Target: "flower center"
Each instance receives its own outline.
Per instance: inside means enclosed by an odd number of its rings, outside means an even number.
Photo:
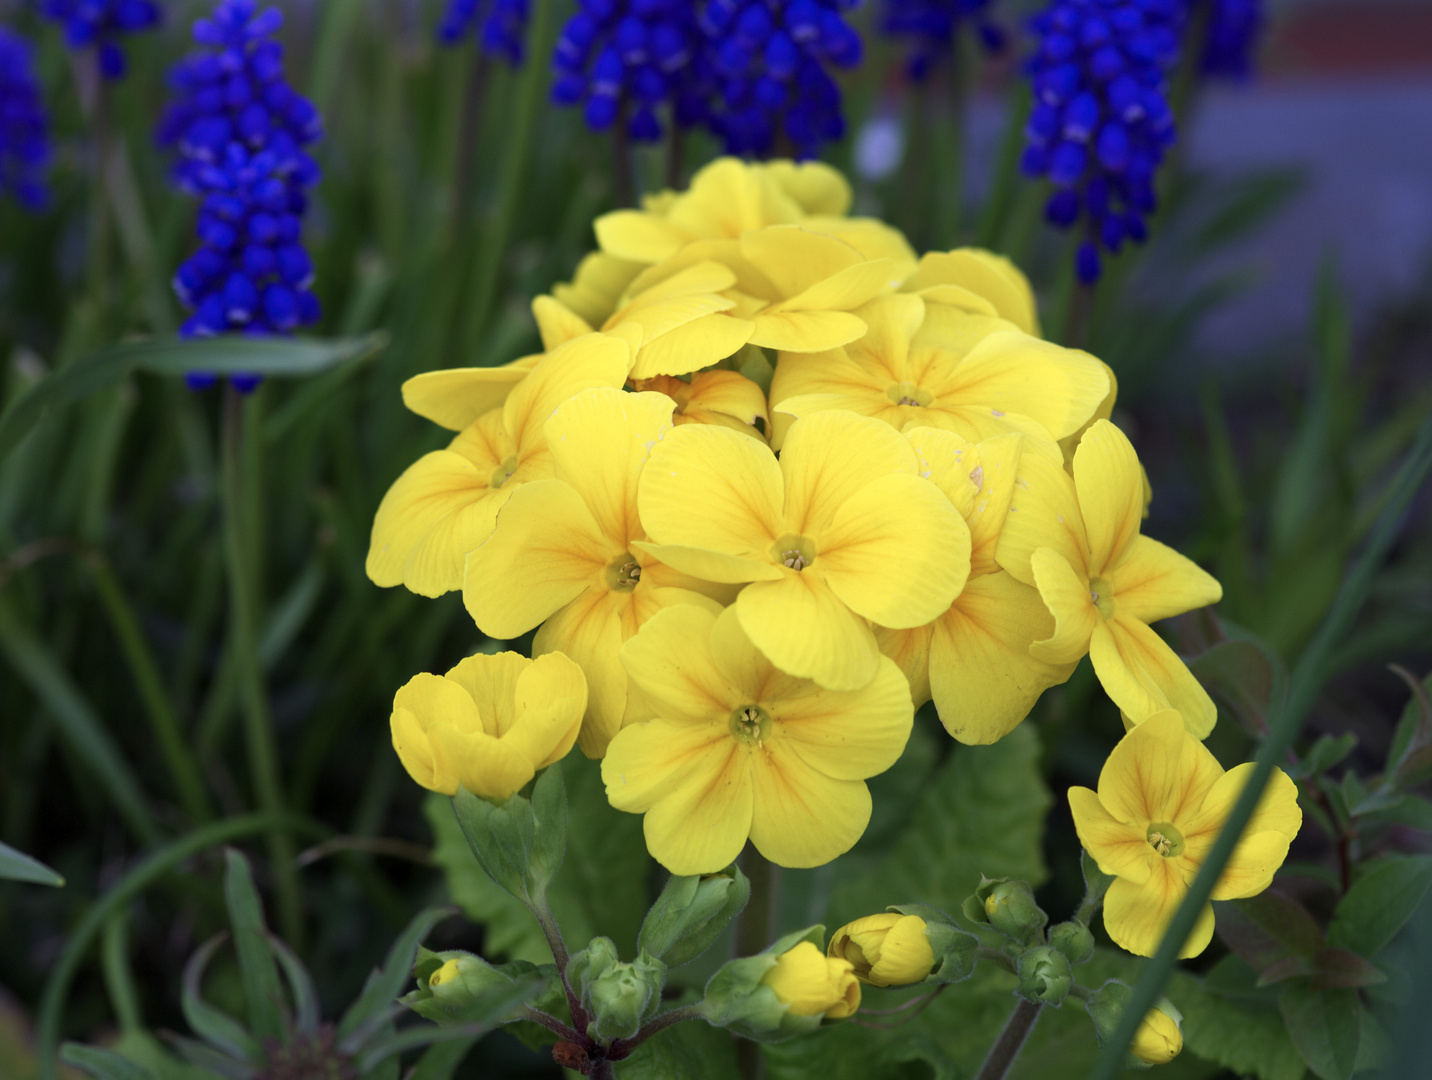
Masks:
[[[746,746],[761,747],[764,739],[769,736],[771,724],[771,715],[759,705],[747,704],[732,711],[729,721],[730,732],[736,741]]]
[[[776,540],[771,549],[772,556],[777,563],[798,572],[812,565],[816,557],[816,549],[814,544],[808,537],[798,534],[786,534]]]
[[[1106,618],[1113,617],[1115,610],[1114,590],[1111,583],[1103,578],[1095,577],[1090,579],[1089,585],[1091,602],[1095,605],[1100,614]]]
[[[518,467],[518,461],[515,455],[509,456],[496,467],[490,476],[488,485],[490,489],[499,489],[511,477]]]
[[[890,385],[886,392],[888,398],[897,405],[927,407],[932,403],[934,395],[927,389],[914,383],[902,381]]]
[[[1146,835],[1148,842],[1160,856],[1167,858],[1179,856],[1184,852],[1185,840],[1181,831],[1170,823],[1151,823],[1148,828]]]
[[[642,567],[630,553],[623,553],[611,562],[606,569],[606,581],[609,589],[620,591],[632,591],[640,582]]]

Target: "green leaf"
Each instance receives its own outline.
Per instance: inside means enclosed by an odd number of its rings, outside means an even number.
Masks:
[[[321,1020],[321,1009],[318,996],[318,990],[310,974],[296,955],[278,936],[271,933],[265,938],[283,970],[291,991],[295,1007],[294,1025],[297,1032],[311,1034],[317,1031]]]
[[[741,1080],[734,1039],[726,1032],[699,1020],[675,1024],[642,1043],[631,1056],[616,1065],[617,1080]],[[775,1074],[771,1074],[770,1080],[776,1080]]]
[[[153,1073],[125,1057],[112,1051],[74,1043],[66,1043],[61,1048],[60,1059],[81,1069],[97,1080],[155,1080]]]
[[[355,358],[372,356],[386,346],[387,334],[376,333],[354,338],[327,340],[228,336],[198,339],[154,338],[111,346],[51,373],[10,404],[0,417],[0,462],[49,411],[114,385],[135,371],[178,377],[192,370],[218,374],[251,373],[274,377],[300,377],[313,375]]]
[[[568,805],[561,763],[542,771],[533,788],[532,803],[535,825],[529,873],[535,888],[543,895],[562,864],[567,844],[568,818]]]
[[[1170,985],[1170,997],[1183,1014],[1184,1053],[1218,1064],[1242,1076],[1253,1076],[1263,1080],[1301,1080],[1307,1070],[1268,991],[1257,991],[1253,983],[1254,971],[1232,957],[1218,964],[1204,983],[1180,975]],[[1241,977],[1235,980],[1229,977],[1229,961],[1241,968]]]
[[[208,1003],[202,996],[203,975],[212,956],[227,940],[229,935],[220,933],[200,946],[186,964],[181,981],[181,1009],[191,1031],[220,1052],[237,1059],[259,1064],[263,1056],[260,1045],[237,1020]]]
[[[0,843],[0,878],[57,887],[63,886],[65,882],[63,877],[39,861],[5,844]]]
[[[1381,825],[1403,825],[1426,832],[1432,832],[1432,804],[1425,799],[1414,795],[1404,795],[1380,810],[1368,813],[1365,818],[1366,823]]]
[[[388,1033],[365,1048],[357,1060],[359,1073],[366,1074],[379,1065],[408,1050],[446,1042],[467,1042],[484,1034],[494,1026],[500,1017],[508,1015],[543,984],[541,979],[517,979],[508,986],[496,988],[470,1003],[468,1015],[480,1019],[475,1022],[451,1027],[423,1024]]]
[[[1347,989],[1316,991],[1305,985],[1293,985],[1284,990],[1279,999],[1279,1006],[1292,1041],[1309,1068],[1323,1080],[1350,1080],[1356,1065],[1361,1041],[1362,1010],[1355,990]]]
[[[481,1036],[470,1036],[465,1039],[433,1044],[426,1049],[412,1070],[408,1080],[451,1080],[453,1074]]]
[[[1218,643],[1188,663],[1189,670],[1207,690],[1227,707],[1244,728],[1256,737],[1266,732],[1266,717],[1277,679],[1273,662],[1259,645],[1247,640],[1229,640]]]
[[[259,897],[254,887],[248,860],[241,852],[231,848],[225,852],[227,866],[224,889],[248,1012],[249,1029],[257,1039],[284,1041],[283,999],[278,970],[267,943],[267,930]]]
[[[1346,758],[1357,745],[1357,737],[1349,732],[1337,737],[1326,735],[1319,738],[1302,758],[1297,766],[1289,770],[1289,776],[1296,780],[1326,772]]]
[[[1392,856],[1374,863],[1359,876],[1337,906],[1328,934],[1330,944],[1349,949],[1364,957],[1373,957],[1386,946],[1414,913],[1432,882],[1432,855],[1402,857]]]
[[[1399,665],[1389,665],[1391,670],[1406,682],[1412,693],[1395,730],[1388,754],[1386,766],[1388,772],[1396,772],[1415,747],[1432,741],[1432,673],[1421,681]]]
[[[413,965],[420,943],[437,923],[456,913],[451,907],[429,908],[414,917],[388,950],[383,967],[368,982],[361,995],[344,1014],[337,1028],[337,1036],[341,1044],[355,1050],[382,1024],[407,983],[411,981]]]
[[[1312,959],[1312,975],[1309,986],[1314,990],[1353,988],[1376,985],[1387,981],[1387,976],[1373,964],[1347,949],[1328,947],[1318,951]]]
[[[1040,771],[1038,737],[1032,724],[1023,724],[1000,742],[987,746],[954,746],[948,761],[923,790],[905,827],[896,831],[894,844],[882,853],[852,854],[834,865],[840,875],[830,903],[829,925],[840,925],[855,918],[884,910],[888,904],[919,901],[954,913],[979,884],[982,876],[1019,878],[1038,885],[1048,875],[1041,849],[1045,813],[1053,801]]]

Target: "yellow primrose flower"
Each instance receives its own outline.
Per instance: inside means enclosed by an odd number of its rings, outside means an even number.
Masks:
[[[789,1006],[788,1013],[798,1016],[822,1015],[828,1019],[841,1019],[851,1016],[859,1009],[861,998],[860,982],[855,976],[848,961],[826,956],[811,942],[803,941],[779,957],[774,965],[762,978],[762,983],[770,987],[780,1002]]]
[[[619,300],[643,267],[643,262],[620,258],[604,251],[588,253],[579,263],[572,281],[554,285],[552,292],[554,298],[590,326],[602,325],[617,308]]]
[[[771,411],[800,417],[831,409],[844,409],[882,420],[899,430],[926,425],[955,431],[971,442],[1014,430],[1026,434],[1028,450],[1060,460],[1056,441],[1079,429],[1109,392],[1104,365],[1087,354],[1048,343],[1018,331],[1012,324],[988,315],[970,315],[908,294],[880,298],[852,311],[868,327],[865,335],[839,348],[814,354],[781,353],[771,385]],[[775,446],[783,446],[783,423],[777,414]]]
[[[490,637],[507,641],[539,626],[533,645],[534,656],[558,650],[572,657],[584,671],[591,695],[579,745],[588,756],[600,756],[628,713],[627,681],[617,655],[623,641],[660,608],[676,602],[712,603],[689,588],[703,586],[660,564],[638,543],[646,538],[636,514],[637,481],[651,448],[670,435],[673,403],[666,395],[593,388],[559,405],[544,426],[554,478],[523,483],[504,503],[490,538],[467,556],[463,587],[464,604],[480,629]]]
[[[1116,877],[1105,898],[1104,922],[1115,943],[1136,955],[1151,956],[1255,767],[1251,762],[1225,772],[1210,752],[1185,729],[1185,721],[1176,711],[1166,710],[1149,717],[1129,731],[1111,753],[1100,774],[1097,793],[1081,786],[1068,789],[1069,802],[1080,841],[1102,871]],[[1267,888],[1301,825],[1296,786],[1281,770],[1274,770],[1257,808],[1212,892],[1212,900],[1252,897]],[[1179,956],[1185,958],[1200,954],[1210,942],[1215,923],[1211,904],[1206,904]]]
[[[942,723],[953,737],[967,745],[996,742],[1021,722],[1044,690],[1067,680],[1076,663],[1049,663],[1030,655],[1030,645],[1053,634],[1055,625],[1036,589],[1019,582],[995,562],[995,550],[1014,490],[1024,437],[1014,432],[972,444],[953,432],[919,427],[906,434],[921,462],[921,472],[947,496],[969,526],[972,546],[970,578],[947,610],[927,625],[900,631],[878,626],[875,633],[883,653],[895,660],[910,681],[916,707],[933,698]]]
[[[1040,332],[1034,294],[1025,275],[1007,258],[982,249],[966,247],[947,252],[926,253],[901,290],[919,295],[928,302],[944,304],[969,313],[996,317],[1009,321],[1025,333],[1038,337]]]
[[[1150,1010],[1137,1028],[1129,1051],[1140,1061],[1151,1066],[1165,1064],[1177,1057],[1183,1048],[1183,1038],[1181,1030],[1181,1013],[1165,998],[1157,1007]]]
[[[366,565],[367,575],[379,586],[403,585],[419,595],[434,597],[461,587],[465,556],[491,534],[498,510],[520,484],[552,475],[550,461],[542,424],[558,404],[590,386],[618,387],[624,382],[630,363],[630,347],[619,340],[586,334],[541,358],[507,396],[505,402],[468,424],[444,449],[426,454],[406,470],[389,488],[375,515]]]
[[[887,912],[858,919],[835,931],[827,950],[829,956],[849,961],[858,979],[876,986],[897,986],[920,982],[930,974],[935,964],[935,956],[926,932],[926,922],[919,917]]]
[[[677,404],[672,418],[675,425],[694,423],[722,425],[763,440],[769,424],[765,395],[757,384],[737,372],[726,370],[696,372],[688,381],[668,376],[659,376],[641,381],[633,381],[633,388],[639,391],[653,391],[663,393]]]
[[[1054,633],[1030,647],[1035,657],[1056,665],[1077,662],[1087,651],[1106,693],[1134,723],[1162,709],[1177,708],[1194,735],[1205,738],[1216,722],[1216,708],[1204,689],[1149,623],[1217,602],[1223,593],[1217,581],[1180,553],[1140,534],[1145,488],[1139,461],[1126,436],[1111,422],[1100,420],[1090,427],[1075,453],[1072,478],[1063,468],[1028,453],[1021,460],[1019,481],[997,546],[997,561],[1021,582],[1036,586],[1055,621]]]
[[[946,497],[920,475],[919,459],[907,440],[884,423],[841,411],[828,411],[797,422],[790,430],[780,460],[766,447],[727,428],[690,424],[675,430],[656,447],[640,485],[637,503],[650,543],[636,545],[668,565],[704,580],[745,585],[735,602],[743,631],[779,669],[835,690],[857,690],[874,676],[881,656],[868,620],[894,628],[921,627],[945,611],[963,586],[968,572],[969,529]]]
[[[864,780],[885,770],[899,758],[908,739],[914,717],[907,684],[893,663],[881,657],[874,678],[858,691],[833,692],[780,672],[751,642],[732,607],[716,615],[701,606],[679,604],[657,613],[622,647],[621,660],[632,682],[653,708],[657,719],[624,727],[611,741],[601,767],[608,799],[619,810],[644,814],[644,832],[651,855],[675,875],[709,874],[731,863],[749,840],[764,857],[789,868],[824,865],[852,847],[868,825],[872,802]]]
[[[390,724],[393,744],[405,768],[419,785],[450,796],[459,788],[500,803],[527,784],[537,771],[563,758],[575,743],[587,701],[587,687],[579,666],[558,652],[531,660],[510,651],[493,655],[477,654],[462,661],[443,676],[417,674],[396,693]]]

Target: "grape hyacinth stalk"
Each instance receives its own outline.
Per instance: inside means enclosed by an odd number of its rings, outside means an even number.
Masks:
[[[1264,0],[1193,0],[1194,6],[1205,5],[1207,23],[1200,66],[1205,75],[1239,80],[1248,78],[1252,72],[1254,54],[1266,20]]]
[[[22,206],[32,211],[43,208],[48,198],[44,182],[45,170],[50,157],[48,121],[34,70],[32,48],[28,40],[0,27],[0,195],[9,194]]]
[[[181,336],[193,337],[235,332],[258,335],[287,334],[320,318],[319,303],[311,292],[312,264],[301,238],[302,218],[320,170],[305,150],[323,134],[317,109],[284,80],[282,46],[271,38],[283,22],[278,8],[257,11],[256,0],[220,0],[210,17],[196,20],[193,38],[203,49],[177,64],[171,77],[176,96],[157,133],[161,144],[172,147],[177,155],[172,174],[177,186],[201,200],[197,226],[200,247],[176,272],[173,288],[192,314],[182,325]],[[191,378],[191,385],[213,382],[203,375]]]
[[[527,28],[531,0],[449,0],[438,28],[438,38],[444,45],[457,45],[476,31],[483,53],[501,57],[514,67],[521,65],[524,59]]]
[[[972,24],[983,47],[990,53],[1001,52],[1007,43],[1004,30],[987,16],[993,0],[885,0],[879,26],[887,37],[904,40],[907,46],[906,73],[911,82],[922,83],[939,67],[954,60],[961,28]]]
[[[1176,58],[1185,11],[1184,0],[1055,0],[1030,22],[1040,44],[1028,65],[1034,103],[1027,127],[1021,169],[1027,177],[1048,177],[1055,189],[1046,206],[1046,218],[1064,230],[1082,223],[1084,238],[1076,250],[1076,272],[1080,282],[1090,286],[1102,276],[1101,250],[1116,254],[1125,242],[1142,242],[1147,236],[1147,219],[1156,207],[1155,173],[1177,134],[1167,94],[1167,74]]]
[[[41,0],[40,11],[46,17],[64,26],[67,45],[73,50],[96,48],[100,70],[106,79],[114,80],[122,78],[127,70],[127,57],[115,39],[120,35],[141,31],[159,24],[161,12],[154,0]]]

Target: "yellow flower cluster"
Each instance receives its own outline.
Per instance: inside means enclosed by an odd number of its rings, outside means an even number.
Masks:
[[[747,842],[782,866],[817,866],[850,849],[872,812],[866,781],[901,756],[916,707],[932,699],[949,734],[966,743],[991,743],[1015,728],[1044,689],[1064,681],[1085,653],[1130,724],[1175,707],[1199,736],[1213,724],[1213,704],[1148,623],[1219,599],[1219,585],[1185,558],[1138,533],[1146,501],[1144,476],[1128,440],[1109,421],[1117,386],[1099,359],[1041,340],[1030,285],[1005,258],[971,248],[917,257],[897,229],[850,214],[847,182],[827,165],[720,160],[701,171],[688,188],[597,219],[598,250],[532,308],[545,351],[502,367],[430,371],[402,388],[410,409],[456,433],[448,447],[420,458],[391,487],[376,515],[367,566],[373,581],[434,597],[457,589],[481,632],[503,642],[534,631],[532,656],[566,655],[585,678],[579,747],[600,759],[611,804],[642,815],[651,853],[675,874],[713,872],[730,863]],[[392,720],[395,744],[417,782],[441,791],[458,782],[489,798],[504,799],[563,744],[509,719],[541,709],[503,669],[481,693],[459,666],[445,681],[420,675],[400,692]]]

